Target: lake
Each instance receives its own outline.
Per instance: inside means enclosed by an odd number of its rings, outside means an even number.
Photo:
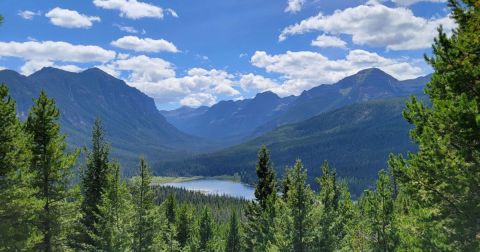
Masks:
[[[161,185],[168,186],[187,189],[185,190],[200,191],[209,194],[223,195],[250,200],[254,198],[254,188],[248,185],[238,182],[228,180],[210,179],[199,179],[195,180],[181,182],[165,183]]]

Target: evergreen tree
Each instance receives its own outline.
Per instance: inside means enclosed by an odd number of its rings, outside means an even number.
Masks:
[[[204,208],[201,214],[199,222],[199,251],[211,251],[211,241],[213,238],[213,220],[211,212],[209,208],[205,207]]]
[[[239,228],[238,219],[237,213],[234,211],[232,211],[231,217],[230,219],[228,232],[227,236],[226,247],[225,251],[230,252],[239,252],[241,248],[240,232]]]
[[[9,96],[7,86],[3,84],[0,87],[0,203],[0,251],[22,251],[31,250],[34,243],[37,242],[38,235],[33,225],[32,221],[35,211],[38,211],[38,202],[34,196],[35,190],[30,185],[32,177],[28,169],[31,157],[31,153],[28,144],[29,139],[16,115],[15,104],[14,100]]]
[[[432,218],[425,219],[424,222],[435,222],[444,225],[448,238],[446,242],[452,245],[452,249],[458,251],[478,251],[480,247],[480,193],[480,115],[480,53],[480,5],[475,0],[449,0],[453,18],[458,26],[449,38],[441,27],[433,45],[433,56],[425,58],[434,70],[431,80],[427,85],[426,92],[429,96],[431,105],[427,105],[412,97],[403,116],[416,127],[411,132],[411,137],[419,146],[418,153],[410,154],[407,160],[395,163],[399,166],[392,167],[397,179],[412,198],[432,213]]]
[[[47,97],[45,92],[41,91],[39,98],[34,103],[28,117],[26,127],[32,138],[31,151],[33,155],[30,169],[34,173],[33,184],[38,190],[36,197],[42,201],[42,210],[38,214],[38,223],[37,227],[42,235],[42,241],[37,244],[38,249],[45,251],[63,250],[65,245],[65,228],[67,228],[65,221],[68,217],[68,204],[67,200],[71,195],[69,191],[69,186],[71,175],[70,169],[75,164],[76,158],[78,153],[66,153],[67,145],[65,141],[65,137],[60,132],[60,127],[58,121],[60,114],[59,110],[55,106],[55,102]]]
[[[374,192],[370,191],[366,191],[363,196],[363,204],[362,204],[364,216],[362,216],[368,220],[369,234],[369,242],[372,249],[376,251],[394,251],[398,244],[397,232],[394,220],[394,209],[393,188],[390,176],[385,171],[381,170],[379,173],[379,177],[377,181],[376,189]]]
[[[109,146],[105,139],[105,133],[101,121],[97,118],[95,121],[92,131],[92,149],[87,154],[86,166],[82,175],[81,180],[83,199],[81,206],[81,210],[82,216],[79,227],[79,232],[76,243],[80,248],[87,249],[94,249],[97,245],[95,242],[94,237],[100,235],[96,227],[99,225],[98,219],[102,217],[100,213],[99,207],[102,203],[102,196],[109,185],[107,179],[109,171]]]
[[[154,194],[151,187],[151,180],[150,169],[145,161],[143,157],[141,157],[139,165],[139,172],[138,176],[134,178],[132,189],[132,196],[134,203],[134,210],[135,214],[134,219],[133,245],[134,251],[142,252],[145,251],[153,251],[155,235],[156,214],[154,206]]]
[[[177,223],[177,240],[181,248],[184,248],[189,240],[191,236],[191,224],[192,226],[191,220],[190,209],[188,205],[184,205],[184,206],[180,208],[180,210]]]
[[[274,170],[270,160],[269,153],[266,146],[262,146],[258,154],[258,158],[256,166],[256,172],[258,179],[258,181],[255,187],[255,201],[250,203],[247,207],[245,213],[247,220],[244,226],[245,234],[245,247],[247,251],[265,251],[269,243],[273,242],[274,236],[274,230],[272,230],[275,214],[275,202],[277,198],[277,189]]]
[[[174,225],[174,224],[176,221],[176,200],[174,195],[170,193],[166,201],[165,208],[165,215],[167,219],[169,225]]]
[[[94,237],[96,250],[113,252],[118,251],[126,251],[130,249],[132,245],[132,236],[130,232],[132,225],[131,220],[133,216],[132,211],[131,196],[128,190],[126,183],[121,181],[120,176],[120,166],[116,163],[111,163],[111,167],[107,179],[108,185],[103,193],[101,202],[98,206],[99,213],[98,217],[98,221],[95,227],[98,233],[98,235]]]
[[[312,211],[314,200],[313,192],[310,187],[306,182],[307,174],[300,160],[297,160],[294,166],[288,173],[290,183],[287,198],[287,203],[288,209],[293,221],[290,229],[292,240],[292,251],[298,252],[307,251],[313,240],[311,211]]]

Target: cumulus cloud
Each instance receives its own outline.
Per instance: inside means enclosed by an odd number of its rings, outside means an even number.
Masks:
[[[417,77],[423,74],[423,70],[418,66],[404,60],[386,58],[375,53],[362,50],[351,50],[344,59],[340,59],[332,60],[317,52],[305,51],[294,52],[288,51],[284,54],[270,55],[263,51],[257,51],[251,58],[251,62],[254,66],[265,69],[267,72],[280,74],[284,81],[275,87],[274,81],[268,82],[266,87],[280,95],[285,95],[298,94],[303,91],[322,84],[330,84],[366,68],[377,67],[399,79],[407,79]]]
[[[239,83],[241,87],[244,91],[251,91],[253,90],[257,92],[274,91],[278,93],[280,93],[280,95],[288,95],[281,92],[283,91],[279,89],[279,84],[275,81],[269,78],[260,75],[256,75],[251,73],[247,74],[245,74],[240,76]]]
[[[66,71],[73,72],[79,72],[83,70],[83,69],[75,65],[58,65],[51,61],[45,60],[30,60],[25,63],[25,64],[21,66],[20,70],[23,75],[27,75],[27,76],[43,68],[44,67],[53,67],[61,69]]]
[[[51,23],[57,26],[68,28],[90,28],[93,24],[93,22],[99,22],[101,21],[100,17],[94,16],[89,16],[81,14],[74,10],[64,9],[57,7],[48,12],[45,16],[49,18]]]
[[[125,36],[123,37],[111,42],[111,45],[119,48],[133,50],[139,52],[159,52],[163,51],[176,53],[178,50],[174,44],[170,42],[163,39],[139,38],[135,36]]]
[[[180,100],[180,104],[184,106],[194,107],[198,107],[202,105],[206,105],[210,106],[216,103],[216,97],[208,93],[199,93],[195,94],[191,94],[187,96]]]
[[[41,13],[39,12],[35,12],[28,10],[24,10],[22,11],[18,11],[18,13],[17,14],[24,19],[28,20],[32,20],[35,16],[41,15]]]
[[[344,34],[351,35],[353,43],[360,45],[365,45],[377,47],[385,47],[392,50],[405,50],[426,48],[430,47],[436,32],[437,27],[441,25],[448,31],[452,29],[456,26],[453,20],[449,17],[426,19],[422,17],[415,16],[411,10],[403,7],[392,8],[379,4],[367,4],[336,11],[330,15],[323,15],[322,13],[304,20],[299,23],[286,27],[279,36],[279,41],[283,41],[290,36],[315,31],[320,31],[335,34]]]
[[[341,48],[346,49],[347,47],[347,43],[341,39],[335,36],[330,36],[323,34],[319,36],[314,40],[312,41],[311,45],[314,46],[322,48],[331,47]]]
[[[135,28],[131,26],[123,26],[118,24],[114,24],[114,26],[118,28],[121,31],[129,33],[135,34],[139,33],[144,34],[146,33],[145,30],[140,31]]]
[[[390,0],[394,3],[401,6],[408,6],[421,2],[425,2],[440,3],[444,3],[448,1],[446,0]],[[386,2],[386,0],[372,0],[370,1],[374,3],[377,2]]]
[[[116,54],[114,51],[104,49],[98,46],[90,45],[74,45],[67,42],[59,41],[45,41],[41,42],[33,41],[29,41],[25,42],[0,42],[0,56],[4,56],[21,58],[27,60],[41,60],[52,61],[75,62],[106,62],[115,58]]]
[[[115,10],[120,11],[120,16],[125,17],[130,19],[151,18],[157,18],[162,19],[164,16],[164,10],[160,7],[150,4],[142,2],[135,0],[94,0],[93,2],[95,6],[106,9]],[[177,16],[175,12],[172,10],[168,12],[173,16]]]
[[[300,11],[305,3],[305,0],[288,0],[288,4],[285,10],[285,12],[296,13]]]

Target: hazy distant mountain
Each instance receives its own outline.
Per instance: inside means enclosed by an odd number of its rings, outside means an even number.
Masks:
[[[258,93],[253,99],[248,99],[237,101],[222,101],[210,107],[200,107],[196,109],[184,107],[171,111],[161,111],[164,116],[174,125],[181,130],[190,134],[210,139],[217,140],[221,139],[223,143],[237,142],[247,136],[255,129],[267,121],[271,120],[284,111],[295,97],[280,98],[279,96],[271,92]]]
[[[385,100],[369,101],[348,106],[322,114],[298,123],[283,126],[245,143],[212,153],[200,155],[186,159],[158,164],[155,168],[157,173],[172,175],[214,175],[240,173],[246,180],[254,181],[256,154],[262,144],[267,145],[271,153],[277,172],[281,174],[287,165],[292,165],[298,157],[302,159],[311,177],[319,176],[321,163],[325,160],[329,160],[340,176],[361,181],[369,181],[376,177],[378,170],[386,167],[386,162],[389,153],[404,153],[415,148],[409,139],[408,132],[410,127],[401,114],[405,106],[405,98],[390,98]]]
[[[234,142],[254,137],[286,124],[298,122],[331,110],[359,102],[392,97],[400,97],[415,94],[423,94],[423,88],[430,78],[430,76],[421,77],[413,80],[400,81],[380,70],[375,68],[363,70],[354,75],[347,77],[332,85],[322,85],[303,92],[299,97],[292,96],[281,98],[270,92],[259,94],[254,98],[238,101],[223,101],[211,107],[202,107],[195,109],[185,107],[172,111],[161,111],[167,120],[180,129],[192,135],[214,139],[228,140]]]
[[[61,121],[62,129],[68,136],[68,141],[76,146],[89,145],[91,128],[96,116],[101,118],[107,132],[107,138],[112,144],[114,156],[129,165],[133,164],[140,154],[144,154],[153,161],[166,157],[179,150],[193,150],[199,147],[197,139],[181,132],[165,120],[156,108],[153,99],[147,96],[138,90],[96,68],[77,73],[68,72],[54,68],[43,68],[43,69],[27,77],[10,70],[0,71],[0,82],[4,82],[9,86],[11,94],[17,100],[17,108],[21,117],[25,119],[32,104],[32,99],[37,97],[41,89],[45,90],[49,96],[55,99],[61,111]]]

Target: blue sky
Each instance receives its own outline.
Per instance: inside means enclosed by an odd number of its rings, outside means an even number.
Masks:
[[[259,92],[270,90],[282,96],[296,95],[315,86],[333,83],[364,68],[377,67],[399,79],[408,79],[427,74],[432,70],[423,62],[423,53],[430,53],[430,45],[440,23],[449,31],[456,26],[448,16],[449,11],[444,0],[372,0],[368,1],[346,0],[169,0],[90,0],[74,1],[2,0],[0,4],[0,12],[6,20],[0,28],[0,67],[11,69],[28,75],[48,65],[76,72],[92,67],[98,67],[137,88],[154,98],[158,107],[162,109],[171,109],[184,105],[190,106],[211,105],[221,100],[250,98]]]

